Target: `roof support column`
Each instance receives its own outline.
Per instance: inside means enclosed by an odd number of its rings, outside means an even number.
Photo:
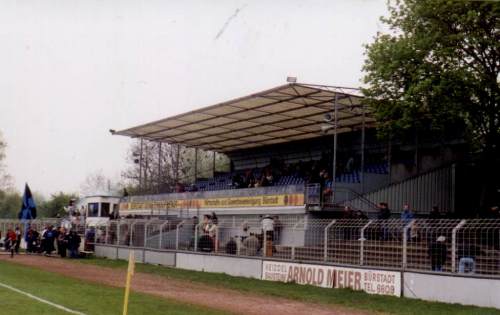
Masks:
[[[162,163],[162,144],[160,141],[158,144],[158,152],[159,150],[158,157],[158,166],[157,185],[157,191],[159,194],[161,189],[162,175],[162,167],[161,169]]]
[[[335,201],[336,189],[336,176],[337,156],[337,149],[338,137],[337,133],[338,117],[338,107],[337,103],[338,99],[338,93],[335,93],[334,108],[334,139],[333,156],[333,160],[332,179],[333,201]]]
[[[361,193],[364,193],[365,187],[365,111],[364,106],[363,104],[361,108],[362,110],[362,120],[361,141]]]
[[[175,182],[176,186],[179,181],[179,170],[180,148],[180,144],[177,144],[176,156],[175,169]]]
[[[198,173],[198,148],[195,148],[194,165],[194,182],[196,182]]]
[[[142,165],[143,161],[143,138],[141,138],[140,141],[140,150],[139,167],[139,191],[142,192],[142,180],[143,178],[142,173],[143,169]]]

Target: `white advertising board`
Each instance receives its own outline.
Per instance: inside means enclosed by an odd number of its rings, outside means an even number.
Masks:
[[[384,295],[401,296],[401,273],[397,272],[365,269],[349,268],[333,266],[302,264],[273,261],[263,261],[262,279],[266,280],[284,282],[291,282],[301,284],[305,284],[328,288],[349,288],[355,290],[362,290],[368,293]]]

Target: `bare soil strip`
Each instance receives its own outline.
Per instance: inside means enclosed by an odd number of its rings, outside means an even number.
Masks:
[[[330,307],[295,301],[282,298],[266,297],[261,295],[244,293],[233,290],[218,288],[191,282],[171,279],[143,273],[135,273],[132,282],[132,290],[134,291],[177,300],[183,302],[205,306],[238,314],[253,315],[262,314],[285,315],[316,314],[350,315],[367,314],[369,313],[347,309],[343,307]],[[0,255],[0,260],[9,261],[74,278],[116,287],[123,287],[125,280],[125,270],[82,264],[77,264],[57,258],[40,256],[16,255],[13,259],[5,255]]]

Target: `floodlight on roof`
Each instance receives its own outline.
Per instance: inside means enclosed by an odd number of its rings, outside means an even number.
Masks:
[[[287,78],[287,82],[290,83],[296,83],[297,81],[297,77],[293,77],[289,76]]]
[[[327,134],[329,130],[333,129],[336,126],[332,125],[324,125],[322,126],[321,127],[321,131],[323,134]]]
[[[324,114],[324,121],[327,122],[332,122],[334,119],[334,115],[331,113],[328,113]]]

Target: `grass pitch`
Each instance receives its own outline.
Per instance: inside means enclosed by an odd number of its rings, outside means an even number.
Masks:
[[[219,273],[198,272],[145,264],[136,264],[136,271],[175,279],[201,283],[212,286],[268,296],[272,296],[306,302],[315,303],[331,306],[339,305],[353,309],[368,311],[371,313],[384,314],[413,315],[442,315],[446,314],[455,315],[500,315],[500,310],[491,308],[485,308],[455,304],[450,304],[412,299],[368,294],[361,291],[355,291],[344,289],[334,289],[322,288],[304,285],[273,282],[239,277],[234,277]],[[128,262],[121,260],[110,260],[99,258],[78,261],[79,262],[115,268],[126,268]]]
[[[122,314],[124,289],[115,288],[72,279],[52,273],[0,261],[0,282],[31,294],[38,297],[63,306],[70,309],[90,315]],[[220,315],[229,313],[220,311],[160,298],[144,294],[132,292],[129,307],[129,315],[145,314],[152,315],[169,314],[184,315],[201,314]],[[64,315],[69,313],[58,309],[2,287],[0,287],[0,314],[17,315],[45,314],[49,315]],[[78,272],[77,265],[75,265],[75,272]]]

